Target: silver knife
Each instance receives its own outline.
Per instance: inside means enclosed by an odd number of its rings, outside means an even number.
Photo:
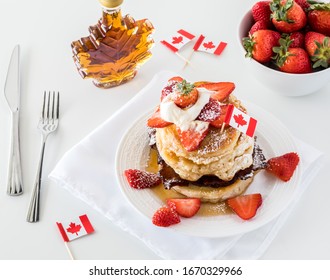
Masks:
[[[18,44],[14,49],[11,57],[4,89],[5,96],[11,112],[12,121],[11,132],[11,144],[9,162],[8,174],[7,193],[10,195],[19,195],[23,193],[22,174],[21,169],[20,150],[19,129],[20,87],[20,47]]]

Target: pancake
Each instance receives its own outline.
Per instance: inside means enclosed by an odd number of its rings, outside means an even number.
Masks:
[[[163,178],[165,188],[170,188],[183,195],[189,197],[200,198],[202,201],[216,203],[244,193],[253,180],[256,171],[263,168],[264,157],[258,145],[257,154],[255,139],[244,134],[232,127],[226,125],[223,129],[210,126],[207,134],[200,144],[198,148],[192,151],[185,148],[181,142],[178,132],[176,124],[171,124],[164,127],[155,129],[154,146],[158,150],[160,169],[160,174]],[[246,109],[234,95],[230,95],[225,104],[231,103],[245,113]],[[254,159],[258,155],[257,160]],[[258,166],[254,163],[258,162]]]

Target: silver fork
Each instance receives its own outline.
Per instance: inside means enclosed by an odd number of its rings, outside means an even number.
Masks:
[[[38,128],[42,134],[42,145],[40,159],[37,171],[36,181],[35,182],[31,199],[27,216],[27,221],[32,223],[39,221],[40,203],[40,191],[41,185],[42,169],[44,156],[45,146],[48,135],[56,130],[58,126],[59,120],[59,92],[55,93],[55,92],[47,94],[45,90],[43,100],[43,106],[41,116],[38,124]]]

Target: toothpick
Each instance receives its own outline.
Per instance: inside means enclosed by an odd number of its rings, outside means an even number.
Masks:
[[[69,247],[68,242],[64,242],[66,248],[71,260],[75,260],[75,259]]]
[[[223,122],[221,128],[220,134],[222,134],[224,130],[225,124],[225,122]]]
[[[187,60],[184,65],[182,70],[184,70],[186,66],[187,66],[191,59],[193,54],[194,54],[194,52],[196,51],[192,50],[187,59]]]
[[[194,68],[190,62],[190,61],[185,58],[177,52],[176,51],[176,55],[180,58],[186,62],[186,64],[188,64],[193,68]]]

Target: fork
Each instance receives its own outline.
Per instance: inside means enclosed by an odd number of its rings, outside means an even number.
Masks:
[[[27,221],[33,223],[39,221],[40,203],[40,193],[41,183],[42,171],[44,156],[46,142],[48,135],[56,130],[58,126],[59,120],[59,92],[55,93],[48,92],[48,95],[45,90],[43,98],[43,104],[41,116],[38,124],[38,128],[41,132],[42,136],[42,143],[40,159],[37,171],[36,180],[34,186],[32,195],[27,216]]]

